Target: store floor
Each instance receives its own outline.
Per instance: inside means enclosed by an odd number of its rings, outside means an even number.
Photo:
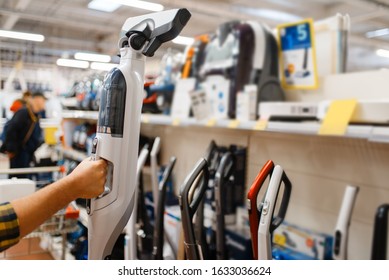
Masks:
[[[0,254],[0,259],[13,260],[54,260],[50,253],[44,250],[40,247],[40,243],[41,239],[37,237],[33,238],[28,238],[22,239],[19,243],[5,251]]]

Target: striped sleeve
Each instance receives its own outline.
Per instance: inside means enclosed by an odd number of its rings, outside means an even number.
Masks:
[[[12,206],[9,202],[5,202],[7,203],[0,204],[0,252],[6,249],[19,242],[20,237],[19,224],[17,216]]]

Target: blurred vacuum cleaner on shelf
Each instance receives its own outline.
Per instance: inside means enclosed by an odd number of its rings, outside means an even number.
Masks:
[[[237,101],[237,96],[239,92],[244,92],[245,86],[250,85],[254,86],[255,90],[250,94],[245,95],[240,98],[249,98],[249,103],[256,106],[249,106],[251,119],[256,119],[258,102],[267,101],[280,101],[284,100],[284,93],[280,85],[278,74],[278,48],[276,40],[271,31],[264,25],[257,22],[250,21],[246,22],[236,21],[231,21],[220,25],[216,33],[210,40],[206,47],[204,63],[200,69],[200,75],[201,79],[200,86],[206,93],[212,105],[212,109],[214,117],[219,118],[235,118],[237,105],[242,103]]]

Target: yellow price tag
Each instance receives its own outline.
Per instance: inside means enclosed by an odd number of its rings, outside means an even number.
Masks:
[[[150,121],[148,116],[147,115],[143,115],[142,122],[145,123],[149,123]]]
[[[237,128],[239,126],[240,122],[239,120],[231,120],[228,125],[228,128]]]
[[[212,118],[211,120],[210,118],[206,124],[207,127],[212,127],[216,125],[216,119]]]
[[[268,120],[266,119],[261,119],[257,121],[254,126],[254,130],[266,130],[268,122]]]
[[[274,236],[274,243],[280,246],[285,246],[286,244],[286,237],[284,235],[276,234]]]
[[[173,118],[172,125],[175,126],[179,126],[180,124],[180,119],[179,118],[175,118],[174,120]]]
[[[331,102],[326,115],[319,130],[318,135],[343,135],[346,133],[348,125],[356,107],[357,103],[358,102],[354,99],[350,100],[338,100]]]

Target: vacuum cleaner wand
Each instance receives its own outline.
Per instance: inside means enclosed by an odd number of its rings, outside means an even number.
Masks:
[[[209,178],[208,162],[202,157],[191,172],[186,178],[180,190],[179,202],[180,206],[182,224],[184,235],[184,243],[187,259],[192,260],[199,260],[203,259],[202,251],[201,247],[196,240],[192,221],[194,216],[205,193]],[[198,190],[191,201],[190,194],[194,192],[194,190]],[[200,175],[203,178],[199,179]]]
[[[247,205],[249,217],[250,231],[251,235],[253,255],[254,259],[258,259],[258,230],[260,218],[261,217],[262,201],[259,210],[257,207],[257,199],[260,191],[266,179],[271,176],[274,168],[274,164],[272,160],[268,160],[262,168],[255,179],[248,193],[247,198]]]
[[[137,163],[136,179],[137,185],[134,196],[135,197],[134,206],[131,216],[125,228],[126,235],[125,235],[124,258],[126,260],[133,260],[137,259],[137,243],[136,224],[138,213],[138,205],[139,191],[142,173],[142,169],[143,169],[149,155],[148,144],[146,144],[142,149],[138,158]]]
[[[159,193],[158,197],[159,201],[158,204],[158,208],[156,211],[154,232],[153,241],[153,260],[163,260],[164,231],[164,216],[166,191],[167,187],[168,180],[170,177],[176,161],[176,157],[171,157],[169,165],[165,168],[162,179],[159,185]]]
[[[377,210],[375,218],[373,237],[372,252],[372,260],[384,260],[388,257],[386,255],[387,253],[387,240],[388,226],[388,222],[389,204],[382,204]]]
[[[347,249],[348,235],[351,217],[353,209],[358,192],[359,188],[355,186],[347,186],[344,195],[335,230],[334,246],[333,251],[333,258],[339,260],[347,260]]]
[[[153,144],[150,154],[150,160],[151,174],[152,190],[154,206],[155,212],[158,208],[158,168],[157,157],[160,150],[161,142],[160,137],[156,137]]]
[[[141,109],[143,97],[145,56],[152,56],[162,43],[169,41],[179,34],[188,21],[191,15],[187,9],[176,9],[127,19],[121,30],[122,36],[119,41],[120,55],[120,65],[108,72],[104,80],[99,113],[96,137],[93,141],[92,152],[92,159],[102,158],[108,162],[108,173],[104,193],[97,197],[87,202],[87,211],[89,215],[88,228],[88,259],[109,259],[115,242],[130,218],[134,205],[136,183],[136,172],[138,153]]]
[[[264,200],[259,223],[258,232],[258,260],[272,260],[271,239],[271,235],[274,230],[281,224],[285,217],[287,210],[291,193],[292,185],[281,166],[277,165],[274,168]],[[276,203],[279,193],[282,181],[284,184],[284,188],[283,195],[277,216],[274,218],[274,212],[276,208]]]
[[[215,177],[215,193],[216,215],[216,222],[217,226],[216,231],[217,238],[216,239],[216,256],[218,260],[226,260],[228,256],[226,247],[225,232],[225,203],[223,200],[226,190],[225,182],[231,177],[234,170],[234,160],[232,155],[229,151],[223,155],[220,161],[220,164],[216,172]]]

